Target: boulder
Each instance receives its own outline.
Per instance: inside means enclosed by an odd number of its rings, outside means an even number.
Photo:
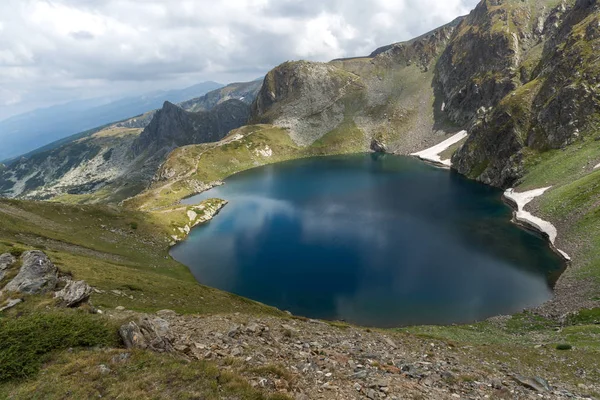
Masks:
[[[16,263],[16,258],[12,255],[8,253],[7,253],[0,255],[0,282],[5,277],[6,271]]]
[[[22,302],[22,299],[8,299],[0,309],[0,312],[4,311],[13,307]]]
[[[68,281],[67,285],[61,290],[55,293],[54,297],[60,300],[62,305],[68,307],[75,307],[88,300],[92,292],[92,288],[84,281]]]
[[[371,150],[377,153],[386,153],[387,149],[387,147],[385,143],[384,142],[377,139],[373,139],[371,142],[370,146]]]
[[[168,322],[161,318],[144,316],[139,320],[139,324],[132,321],[121,326],[119,330],[120,335],[126,347],[131,348],[150,349],[159,352],[169,352],[173,351],[172,338],[172,333]]]
[[[119,330],[119,333],[125,345],[129,349],[133,348],[146,349],[148,346],[146,340],[139,327],[135,322],[132,321],[128,323],[121,326]]]
[[[25,252],[22,258],[22,265],[18,274],[12,281],[7,284],[4,290],[11,292],[17,292],[29,294],[38,294],[50,292],[55,288],[58,281],[58,270],[56,267],[43,252],[36,250]]]

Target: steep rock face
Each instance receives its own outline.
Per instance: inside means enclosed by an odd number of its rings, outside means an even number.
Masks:
[[[478,109],[482,107],[489,108],[495,106],[503,98],[520,84],[522,75],[527,75],[527,65],[521,66],[537,55],[529,51],[543,39],[543,24],[550,10],[545,6],[552,1],[483,0],[477,6],[458,26],[451,41],[441,56],[436,67],[436,79],[445,101],[445,110],[453,121],[466,126],[476,115]]]
[[[237,100],[229,100],[206,112],[191,113],[169,102],[165,102],[163,108],[157,112],[150,123],[132,145],[132,151],[136,156],[142,153],[153,154],[165,154],[177,147],[192,144],[196,144],[217,141],[223,138],[230,130],[240,127],[248,121],[250,114],[250,107],[244,102]]]
[[[270,71],[265,78],[263,86],[253,106],[252,112],[255,122],[262,123],[272,123],[289,129],[290,135],[295,142],[304,145],[308,145],[332,130],[342,122],[346,111],[355,96],[359,96],[363,85],[359,77],[342,69],[330,64],[299,61],[301,62],[287,62]]]
[[[384,54],[395,61],[399,65],[403,63],[409,65],[413,63],[417,64],[421,68],[427,70],[435,59],[446,47],[447,42],[455,29],[465,18],[460,16],[450,23],[416,38],[406,42],[401,42],[381,47],[372,52],[369,57],[374,58],[382,54]]]
[[[548,13],[548,18],[540,22],[541,41],[537,46],[539,53],[529,75],[520,74],[526,82],[507,93],[502,99],[488,109],[481,109],[471,120],[470,137],[453,157],[454,166],[460,172],[494,186],[511,186],[524,174],[525,148],[540,151],[559,148],[574,143],[579,137],[591,134],[600,126],[600,93],[599,82],[600,66],[596,56],[600,50],[599,11],[597,1],[579,1],[569,9],[563,3]]]

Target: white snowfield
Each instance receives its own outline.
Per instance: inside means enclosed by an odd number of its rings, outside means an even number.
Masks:
[[[536,229],[546,234],[553,248],[567,260],[570,260],[570,256],[563,251],[555,247],[555,243],[557,236],[557,230],[551,223],[533,215],[523,209],[530,202],[537,197],[540,196],[552,187],[547,187],[518,193],[513,189],[507,189],[504,193],[505,198],[513,202],[518,207],[514,214],[514,217],[516,221]]]
[[[468,132],[463,130],[442,142],[432,147],[419,152],[414,153],[410,154],[419,158],[422,160],[428,161],[437,164],[447,167],[451,167],[451,159],[441,160],[440,154],[451,146],[457,143],[468,136]]]

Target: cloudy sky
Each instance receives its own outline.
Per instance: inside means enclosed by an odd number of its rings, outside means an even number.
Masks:
[[[0,119],[39,107],[77,99],[108,96],[117,97],[163,89],[183,88],[208,79],[224,83],[258,78],[274,66],[286,60],[305,59],[323,61],[338,57],[368,54],[378,46],[408,39],[428,31],[470,11],[478,0],[0,0]]]

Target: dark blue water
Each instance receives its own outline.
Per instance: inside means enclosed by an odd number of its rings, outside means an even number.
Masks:
[[[194,229],[188,239],[173,249],[172,256],[189,267],[200,283],[238,294],[297,314],[314,318],[344,320],[363,325],[389,327],[411,324],[468,322],[500,314],[512,313],[529,306],[539,305],[550,298],[549,278],[564,267],[543,239],[512,224],[510,209],[501,202],[501,191],[406,157],[364,154],[299,160],[253,169],[228,178],[225,185],[186,200],[189,205],[214,196],[230,202],[210,223]]]

